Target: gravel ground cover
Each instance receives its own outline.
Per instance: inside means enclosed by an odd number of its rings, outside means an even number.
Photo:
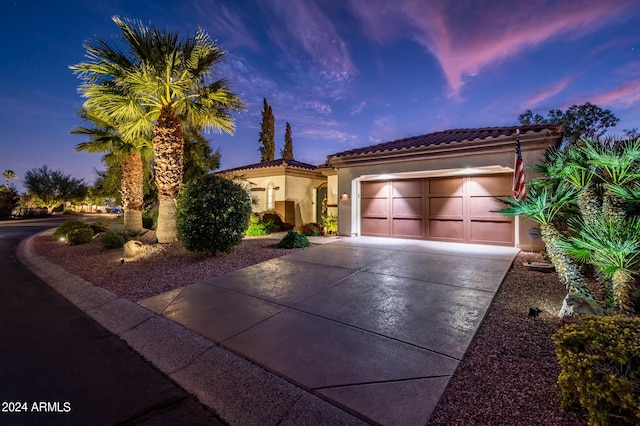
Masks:
[[[522,263],[541,260],[539,254],[521,253],[517,257],[494,299],[481,326],[428,424],[437,425],[587,425],[586,420],[576,413],[563,411],[559,408],[557,378],[560,372],[551,337],[559,327],[557,315],[566,291],[554,273],[529,271]],[[246,239],[230,254],[211,256],[187,252],[179,243],[164,245],[153,250],[149,256],[121,264],[122,250],[104,250],[97,240],[87,244],[72,246],[42,236],[34,239],[35,252],[90,282],[130,300],[136,301],[257,263],[303,249],[281,249],[277,247],[278,240],[264,238]],[[528,314],[531,307],[541,309],[539,316],[531,318]],[[148,243],[154,241],[153,232],[149,232],[140,239]]]

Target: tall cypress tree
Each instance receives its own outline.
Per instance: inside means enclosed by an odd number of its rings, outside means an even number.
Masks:
[[[285,141],[284,147],[281,151],[281,158],[285,159],[289,159],[294,160],[293,147],[293,143],[291,133],[291,125],[287,121],[284,138],[284,143]]]
[[[259,136],[259,142],[263,145],[258,148],[261,154],[261,161],[270,161],[274,160],[275,154],[275,121],[271,107],[267,102],[266,98],[263,98],[263,106],[261,128]]]

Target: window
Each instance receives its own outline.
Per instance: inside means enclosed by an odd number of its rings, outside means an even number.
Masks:
[[[272,182],[268,184],[267,191],[267,200],[266,210],[269,211],[274,210],[274,194],[275,196],[274,187],[274,183]]]

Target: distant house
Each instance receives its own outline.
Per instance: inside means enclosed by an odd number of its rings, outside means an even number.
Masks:
[[[541,241],[530,238],[535,223],[518,218],[513,219],[491,211],[502,206],[494,198],[512,194],[513,172],[515,152],[516,129],[520,129],[520,145],[525,166],[539,162],[548,147],[560,145],[563,127],[556,125],[539,125],[447,130],[336,153],[327,156],[327,163],[337,173],[338,215],[338,234],[353,236],[373,236],[501,245],[540,249],[542,245]],[[531,172],[527,170],[525,180],[531,179]]]
[[[284,222],[298,228],[308,222],[321,222],[322,215],[331,210],[337,213],[337,197],[335,191],[330,191],[328,187],[328,180],[332,179],[337,183],[335,170],[327,167],[320,167],[294,160],[286,159],[277,159],[248,165],[218,172],[215,174],[224,176],[241,183],[245,184],[256,201],[252,210],[257,213],[268,212],[276,212]]]

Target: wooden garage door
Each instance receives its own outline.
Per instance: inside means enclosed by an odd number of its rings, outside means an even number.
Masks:
[[[493,197],[508,195],[511,190],[512,174],[500,175],[453,177],[378,182],[361,182],[361,234],[367,236],[375,236],[503,245],[513,246],[514,242],[514,228],[512,219],[490,211],[500,207]]]

